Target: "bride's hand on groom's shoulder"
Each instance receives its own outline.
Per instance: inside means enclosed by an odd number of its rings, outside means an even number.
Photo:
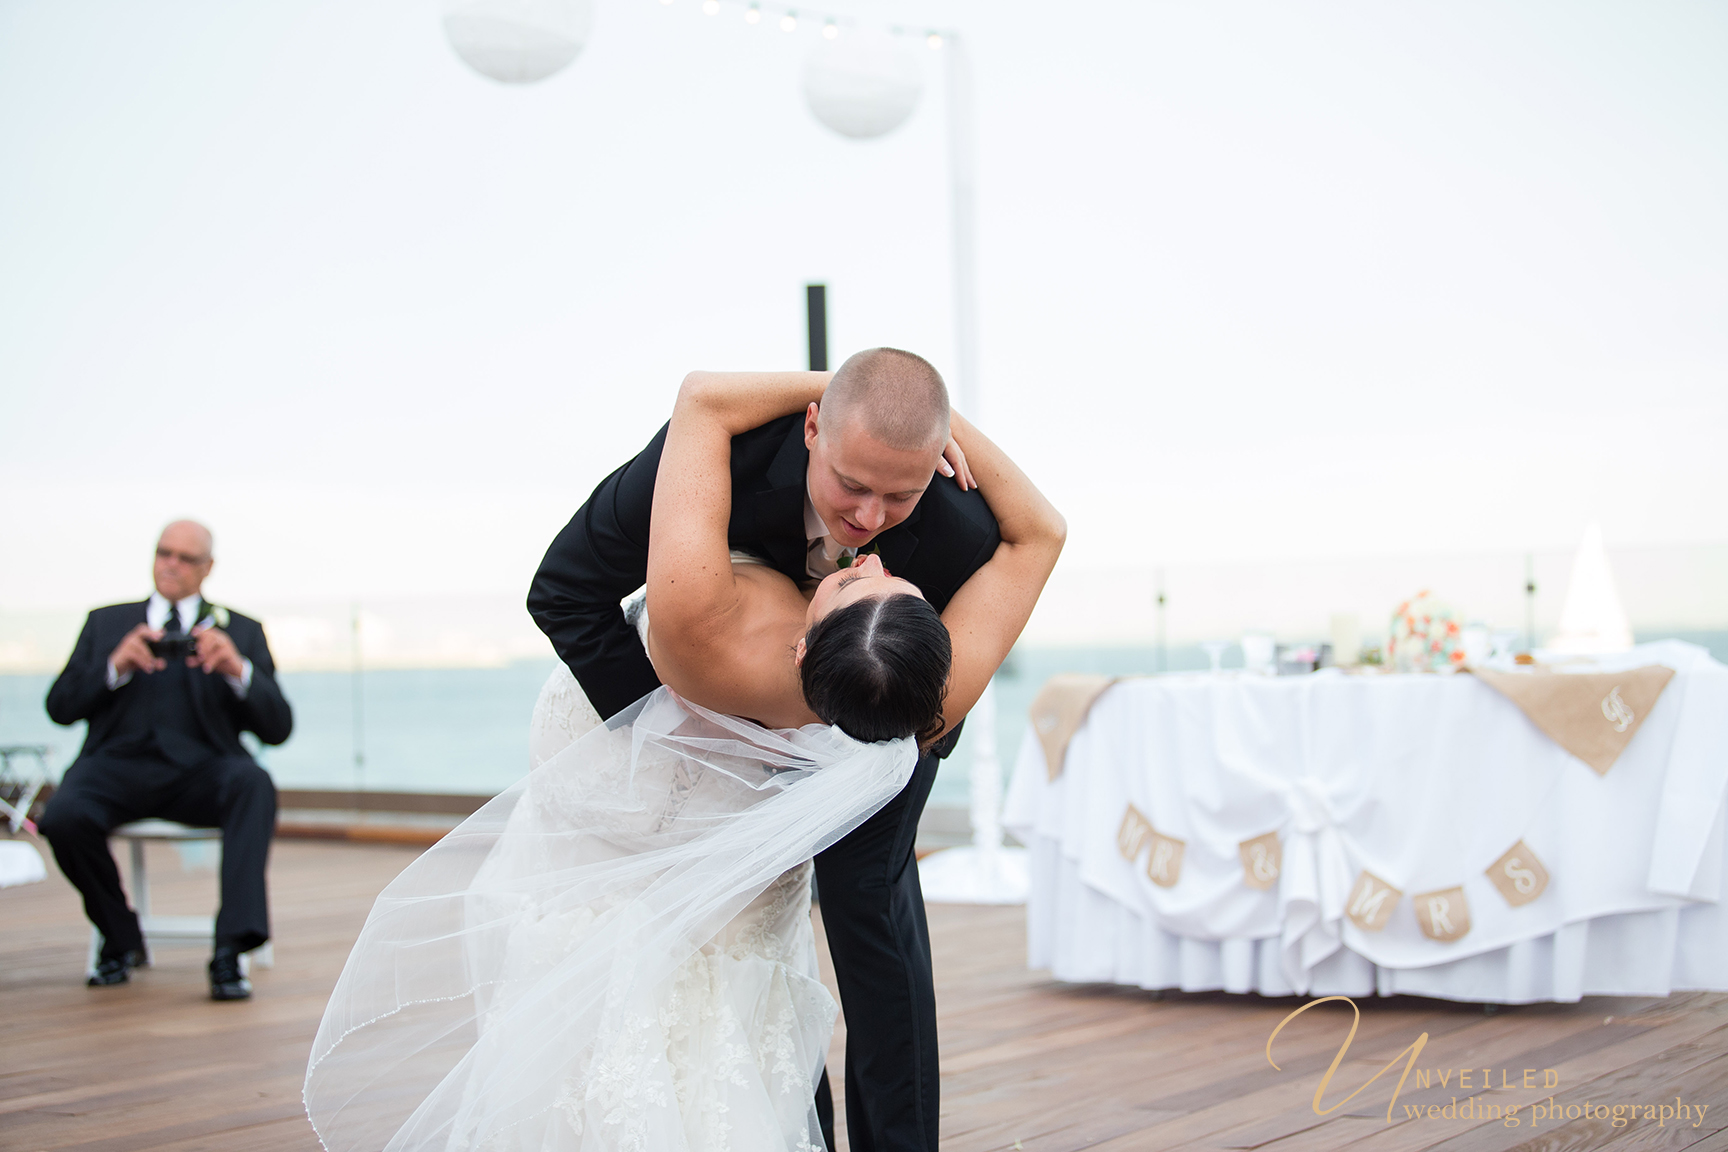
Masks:
[[[944,476],[953,478],[963,492],[978,487],[967,464],[965,454],[952,434],[948,439],[937,465],[938,469]]]

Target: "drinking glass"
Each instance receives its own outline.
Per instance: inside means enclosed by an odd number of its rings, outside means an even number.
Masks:
[[[1201,647],[1208,657],[1210,662],[1210,671],[1215,674],[1221,672],[1221,660],[1222,656],[1229,646],[1229,642],[1221,641],[1209,641],[1201,643]]]

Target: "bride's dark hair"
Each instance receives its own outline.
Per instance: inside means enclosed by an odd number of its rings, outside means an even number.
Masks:
[[[942,710],[952,659],[951,638],[937,611],[923,598],[908,593],[863,598],[825,615],[811,626],[805,637],[805,656],[800,669],[803,695],[810,708],[826,722],[838,726],[853,738],[867,743],[915,735],[922,742],[934,737],[943,726]]]

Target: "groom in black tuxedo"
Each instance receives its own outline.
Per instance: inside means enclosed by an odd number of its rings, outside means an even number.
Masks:
[[[251,995],[238,957],[270,939],[264,869],[277,815],[275,785],[238,740],[244,729],[271,745],[284,743],[292,729],[292,714],[274,679],[273,664],[260,623],[204,601],[199,591],[213,564],[210,532],[192,521],[179,521],[164,528],[154,555],[155,591],[149,600],[94,609],[89,615],[68,664],[48,693],[45,710],[59,725],[88,720],[87,741],[57,788],[39,825],[63,873],[81,891],[87,915],[104,938],[92,986],[121,984],[146,958],[138,917],[127,903],[107,840],[114,827],[149,816],[222,829],[221,902],[209,971],[212,999],[239,1000]]]
[[[821,406],[775,420],[732,440],[730,546],[758,555],[802,585],[850,563],[860,548],[878,551],[885,568],[917,585],[937,611],[994,554],[1001,535],[980,493],[934,478],[947,428],[946,392],[933,366],[910,353],[880,348],[853,356],[836,372]],[[941,759],[951,752],[959,727],[922,759],[902,793],[815,860],[825,926],[846,1016],[846,1115],[852,1152],[937,1152],[939,1087],[935,1008],[927,927],[913,850],[916,829]],[[609,718],[660,684],[620,601],[645,583],[653,492],[667,430],[664,426],[641,453],[602,481],[550,546],[531,588],[527,607],[602,717]],[[816,1098],[824,1136],[833,1148],[832,1100],[825,1073]],[[907,451],[906,443],[925,443],[935,429],[934,448]]]

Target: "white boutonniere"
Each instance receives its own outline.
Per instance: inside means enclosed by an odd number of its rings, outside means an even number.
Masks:
[[[203,605],[204,610],[202,615],[203,621],[211,624],[216,627],[225,629],[230,621],[230,612],[222,606],[212,604],[206,601]]]

